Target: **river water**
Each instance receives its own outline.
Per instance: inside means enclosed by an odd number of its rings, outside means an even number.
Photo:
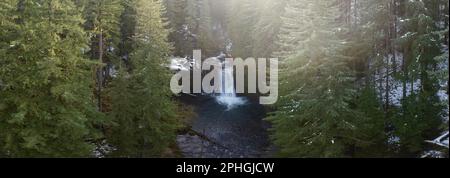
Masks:
[[[208,96],[195,98],[193,102],[197,108],[197,116],[192,125],[192,129],[201,135],[190,134],[179,135],[177,141],[179,147],[185,157],[194,158],[248,158],[267,157],[269,148],[269,144],[267,130],[270,126],[263,119],[265,115],[264,107],[256,103],[248,101],[244,104],[231,108],[227,105],[222,104],[218,102],[217,97],[212,97]],[[244,100],[246,98],[239,98]]]

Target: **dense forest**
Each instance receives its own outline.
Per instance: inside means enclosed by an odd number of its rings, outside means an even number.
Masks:
[[[264,157],[312,157],[316,158],[367,157],[448,157],[448,131],[449,127],[448,82],[449,2],[445,0],[0,0],[0,157],[178,157],[177,136],[187,128],[186,117],[196,111],[183,102],[182,96],[173,94],[169,88],[171,73],[167,66],[173,58],[192,58],[193,50],[201,49],[205,58],[225,53],[234,57],[277,58],[280,64],[279,83],[280,95],[277,104],[264,106],[264,121],[270,124],[268,131],[272,152]]]

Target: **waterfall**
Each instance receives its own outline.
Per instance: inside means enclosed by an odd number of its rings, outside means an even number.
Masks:
[[[238,106],[246,104],[246,100],[245,99],[241,97],[237,97],[235,89],[234,71],[232,66],[231,68],[225,67],[222,71],[221,76],[220,74],[221,82],[221,87],[222,91],[219,96],[216,97],[218,103],[227,107],[228,109],[226,110],[231,110]]]

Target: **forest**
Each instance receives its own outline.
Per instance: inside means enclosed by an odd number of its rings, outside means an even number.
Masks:
[[[0,158],[86,158],[181,158],[377,158],[448,158],[449,150],[449,85],[449,1],[445,0],[0,0]],[[193,61],[193,50],[202,50],[202,61],[209,57],[276,58],[279,64],[279,96],[276,105],[260,105],[255,100],[258,94],[213,95],[184,93],[175,95],[170,89],[170,81],[174,71],[170,65],[178,61]]]

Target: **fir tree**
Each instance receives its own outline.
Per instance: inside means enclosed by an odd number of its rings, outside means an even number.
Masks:
[[[273,123],[273,138],[276,144],[280,147],[282,156],[297,157],[341,157],[348,156],[347,151],[349,144],[360,142],[356,134],[358,127],[355,123],[361,114],[350,107],[350,102],[356,93],[353,84],[354,78],[347,65],[350,58],[344,55],[343,50],[346,46],[346,39],[341,37],[345,31],[341,24],[336,23],[335,17],[339,16],[339,12],[335,2],[326,0],[304,0],[300,1],[290,1],[287,8],[289,17],[298,16],[294,24],[291,20],[285,22],[291,28],[283,28],[293,30],[287,33],[294,39],[303,39],[292,47],[297,50],[283,54],[294,54],[283,60],[283,65],[281,83],[282,92],[277,111],[268,119]],[[300,4],[309,11],[303,12],[296,6]],[[282,42],[286,38],[280,38]]]
[[[186,19],[188,30],[190,31],[192,39],[192,49],[201,49],[204,56],[210,56],[217,55],[217,44],[215,43],[212,31],[213,25],[211,17],[211,8],[209,0],[187,0],[186,9],[185,8],[186,14]]]
[[[286,1],[274,0],[267,0],[263,5],[261,14],[257,23],[251,32],[252,44],[251,43],[253,57],[269,57],[274,53],[278,46],[273,42],[278,40],[278,36],[280,28],[283,24],[281,18],[284,13],[284,10],[286,5]]]
[[[166,8],[166,12],[165,15],[170,25],[171,31],[169,35],[169,41],[173,43],[174,47],[174,56],[183,56],[187,54],[192,53],[192,49],[185,47],[188,46],[189,32],[187,31],[186,16],[185,12],[186,6],[186,0],[180,0],[176,1],[170,0],[164,0],[164,4]]]
[[[447,29],[448,34],[448,27],[438,27],[435,22],[439,16],[434,16],[435,12],[432,8],[434,2],[428,1],[405,1],[401,3],[404,7],[404,13],[401,26],[403,35],[399,37],[398,41],[404,50],[405,61],[403,80],[405,84],[409,83],[411,91],[405,91],[402,102],[402,112],[399,113],[394,124],[396,128],[396,133],[400,138],[400,143],[403,153],[411,153],[416,154],[424,149],[424,140],[439,136],[438,128],[442,122],[442,117],[443,103],[436,94],[441,89],[440,82],[443,79],[434,74],[439,61],[435,59],[442,54],[441,49],[442,42],[445,45],[444,36],[440,35],[439,31]],[[409,92],[409,96],[405,93]]]
[[[134,42],[133,38],[135,33],[136,27],[136,12],[132,2],[132,0],[123,0],[122,5],[124,9],[122,14],[120,17],[120,35],[119,52],[118,52],[121,58],[118,63],[114,64],[119,67],[123,65],[126,69],[126,71],[130,70],[131,68],[130,56],[134,49],[133,48]]]
[[[107,66],[101,66],[96,69],[97,73],[96,78],[96,94],[99,111],[102,111],[105,104],[102,100],[106,96],[102,96],[102,90],[106,84],[111,75],[109,72],[112,67],[112,62],[117,58],[115,49],[118,48],[118,40],[120,39],[119,24],[120,16],[123,10],[122,0],[78,0],[78,5],[83,7],[84,11],[84,18],[86,19],[85,28],[92,38],[91,39],[91,48],[89,52],[93,60],[97,60]]]
[[[118,147],[116,154],[120,156],[133,157],[158,157],[174,141],[176,129],[178,128],[178,123],[173,113],[174,106],[171,97],[171,93],[168,86],[169,74],[167,70],[163,67],[170,52],[171,47],[167,40],[168,32],[162,18],[162,7],[160,1],[154,1],[138,0],[133,2],[133,6],[136,12],[136,32],[134,38],[134,51],[131,57],[131,62],[132,68],[131,72],[121,71],[118,77],[113,83],[112,91],[113,101],[113,109],[110,115],[117,125],[113,127],[113,131],[111,138],[113,145]]]
[[[305,33],[301,33],[305,31],[310,27],[307,23],[303,23],[307,20],[305,19],[298,18],[299,15],[309,15],[309,8],[308,4],[304,4],[300,1],[292,0],[287,0],[284,14],[281,17],[282,24],[279,30],[278,39],[275,43],[276,43],[277,49],[272,56],[282,59],[286,58],[294,54],[297,49],[302,47],[300,42],[307,39],[309,34]]]
[[[234,0],[229,3],[231,3],[231,8],[229,16],[228,32],[232,43],[232,52],[233,56],[244,58],[251,57],[253,48],[252,43],[252,33],[255,26],[257,21],[258,23],[261,2],[259,2],[248,0]]]
[[[2,1],[1,11],[6,11],[9,17],[5,20],[2,15],[2,25],[0,29],[7,29],[6,33],[2,33],[2,47],[0,53],[1,58],[0,75],[0,80],[2,84],[0,92],[0,131],[0,152],[8,157],[89,157],[93,150],[92,141],[100,136],[98,130],[93,127],[101,121],[101,115],[97,113],[91,98],[89,77],[91,76],[90,68],[95,66],[82,56],[87,47],[88,40],[81,26],[83,22],[80,11],[77,11],[73,2],[69,0],[50,0],[40,1],[22,0],[20,1]],[[13,8],[20,8],[19,12]]]

